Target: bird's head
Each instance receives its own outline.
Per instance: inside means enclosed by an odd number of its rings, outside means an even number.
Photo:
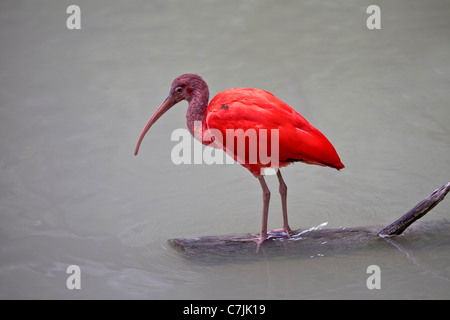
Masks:
[[[139,137],[135,150],[134,154],[137,155],[139,150],[140,145],[145,135],[153,124],[166,112],[172,107],[176,104],[184,100],[191,101],[195,95],[196,92],[200,92],[202,90],[208,90],[205,81],[201,77],[196,74],[183,74],[175,79],[172,83],[170,91],[168,96],[151,117],[142,131]]]

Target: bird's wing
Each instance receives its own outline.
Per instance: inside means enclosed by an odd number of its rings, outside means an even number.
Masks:
[[[216,95],[207,108],[205,123],[205,129],[215,129],[220,131],[225,138],[227,129],[237,130],[241,128],[244,133],[251,129],[255,130],[266,129],[268,133],[269,140],[272,128],[278,130],[279,140],[279,160],[287,162],[298,161],[335,167],[339,167],[342,165],[334,148],[325,136],[308,122],[305,118],[284,102],[268,92],[260,89],[235,88],[226,90]]]

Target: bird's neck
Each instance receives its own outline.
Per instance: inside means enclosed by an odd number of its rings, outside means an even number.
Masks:
[[[198,120],[202,125],[205,118],[207,108],[209,99],[209,91],[205,83],[205,87],[199,89],[195,91],[189,103],[186,115],[186,120],[188,129],[192,136],[193,136],[201,141],[201,132],[199,137],[198,134],[194,132],[195,128],[195,124]]]

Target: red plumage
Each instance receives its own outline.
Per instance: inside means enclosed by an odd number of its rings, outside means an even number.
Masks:
[[[249,88],[233,88],[221,92],[214,97],[207,108],[203,128],[208,129],[215,129],[221,132],[224,140],[223,149],[236,160],[236,150],[226,150],[226,130],[231,129],[235,130],[242,129],[237,135],[245,133],[248,129],[255,129],[258,137],[258,146],[266,146],[270,151],[271,129],[277,129],[279,133],[279,167],[284,167],[296,161],[330,167],[340,170],[344,167],[334,147],[322,133],[308,122],[305,118],[284,102],[265,90]],[[259,158],[259,148],[257,163],[249,163],[249,146],[247,141],[245,148],[245,160],[241,164],[252,172],[256,176],[260,176],[261,168],[272,167],[271,163],[263,165]],[[260,129],[267,129],[267,140],[258,133]],[[206,145],[210,137],[204,137]]]

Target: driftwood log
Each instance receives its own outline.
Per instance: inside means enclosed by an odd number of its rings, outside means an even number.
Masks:
[[[332,229],[323,229],[325,224],[305,230],[294,230],[289,239],[288,236],[268,238],[257,251],[255,242],[239,241],[239,239],[249,238],[252,234],[210,236],[188,239],[168,239],[170,245],[180,250],[189,258],[200,258],[204,260],[210,257],[227,259],[235,257],[249,257],[253,259],[258,256],[263,256],[281,254],[287,254],[308,257],[351,250],[366,248],[379,245],[381,238],[389,238],[402,234],[409,227],[408,232],[417,232],[450,234],[450,222],[445,220],[432,224],[421,224],[417,226],[411,226],[411,224],[422,217],[439,203],[450,190],[450,181],[439,188],[390,225],[382,229],[378,226],[344,228]]]

